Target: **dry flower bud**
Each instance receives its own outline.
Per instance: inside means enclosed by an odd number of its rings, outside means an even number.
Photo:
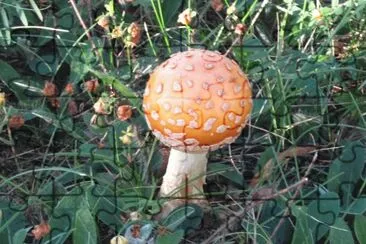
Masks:
[[[124,145],[125,144],[128,145],[132,143],[131,137],[128,135],[124,135],[120,137],[120,139]]]
[[[4,106],[6,101],[5,94],[4,92],[0,92],[0,107]]]
[[[247,29],[246,25],[242,24],[243,23],[238,23],[235,27],[234,33],[240,36],[244,35],[244,33],[245,33]]]
[[[189,8],[187,8],[187,9],[183,11],[183,12],[179,14],[177,22],[182,24],[185,25],[190,25],[190,22],[191,24],[193,18],[197,15],[197,12],[192,10]]]
[[[78,112],[78,107],[75,101],[74,100],[70,100],[68,104],[68,113],[73,116],[77,114]]]
[[[25,122],[23,116],[21,115],[14,115],[10,117],[8,123],[9,128],[18,129],[23,126]]]
[[[224,7],[224,2],[223,4],[222,0],[211,0],[211,6],[216,12],[220,12]]]
[[[38,225],[36,225],[32,231],[32,233],[35,239],[38,240],[42,239],[45,236],[50,232],[50,228],[51,229],[49,224],[43,221]]]
[[[117,38],[121,38],[123,35],[123,33],[120,27],[116,26],[118,27],[116,27],[112,30],[111,37],[113,39]]]
[[[140,42],[141,36],[141,29],[139,25],[135,22],[134,22],[130,24],[127,30],[130,38],[128,45],[129,43],[131,46],[135,46]]]
[[[236,9],[235,4],[232,4],[227,10],[226,12],[228,16],[229,15],[230,15],[236,12]]]
[[[72,84],[70,83],[68,83],[65,87],[65,92],[68,94],[72,95],[74,91],[74,88]]]
[[[56,95],[57,93],[57,89],[56,85],[52,82],[47,81],[44,86],[43,92],[44,96],[48,97],[52,97]]]
[[[60,102],[57,98],[53,97],[49,99],[50,102],[52,107],[57,108],[61,107],[60,106]]]
[[[109,106],[110,106],[109,104],[105,103],[104,99],[102,97],[100,98],[99,98],[97,102],[93,105],[93,107],[96,113],[99,114],[105,115],[110,114],[110,110]]]
[[[117,116],[119,120],[124,121],[130,118],[132,114],[132,110],[131,106],[127,105],[122,105],[118,107],[117,112]]]
[[[97,24],[103,28],[106,29],[110,28],[109,27],[110,21],[110,17],[105,15],[106,16],[101,16],[98,21]]]
[[[113,237],[110,242],[110,244],[128,244],[128,242],[127,238],[123,237],[125,236],[118,235],[114,237]]]
[[[89,92],[94,93],[96,92],[99,86],[99,83],[97,79],[91,79],[93,80],[86,81],[84,84],[85,89]]]
[[[319,9],[315,9],[312,11],[312,15],[313,19],[317,21],[318,22],[320,22],[322,20],[323,16],[320,10]]]

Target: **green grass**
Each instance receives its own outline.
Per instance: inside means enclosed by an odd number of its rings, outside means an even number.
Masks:
[[[183,240],[190,243],[276,243],[336,243],[345,237],[349,243],[364,242],[366,205],[364,172],[366,123],[364,25],[366,3],[359,1],[275,1],[223,1],[223,10],[215,12],[208,1],[185,1],[137,0],[122,5],[115,1],[92,0],[90,4],[79,1],[74,9],[68,1],[24,1],[17,3],[6,1],[0,2],[0,91],[5,93],[5,101],[0,110],[0,191],[0,239],[8,243],[32,243],[30,228],[46,220],[55,231],[43,238],[41,243],[64,243],[89,238],[90,243],[108,243],[115,234],[128,235],[135,224],[143,228],[140,238],[155,238],[156,243],[178,243]],[[149,133],[141,107],[143,91],[150,72],[172,54],[192,47],[217,50],[238,62],[252,83],[254,106],[250,122],[239,139],[229,147],[210,153],[207,181],[209,212],[192,205],[178,208],[164,219],[157,220],[152,217],[159,213],[162,201],[157,194],[162,179],[166,149]],[[95,116],[93,106],[102,95],[110,99],[111,114]],[[133,116],[124,122],[117,119],[116,107],[126,104],[133,108]],[[197,13],[190,25],[177,24],[178,15],[188,8]],[[42,90],[46,80],[57,85],[58,93],[54,98],[44,98]],[[132,35],[128,29],[132,22],[139,23],[141,38],[131,46]],[[8,128],[13,115],[22,115],[25,122],[19,129]],[[96,22],[105,15],[110,18],[108,29],[104,29]],[[246,24],[247,29],[243,37],[234,32],[238,23]],[[99,86],[95,91],[87,89],[88,80],[99,80]],[[120,139],[127,131],[132,144],[124,144]],[[74,94],[68,94],[63,90],[69,82],[74,88]],[[78,110],[72,116],[69,105],[73,100]],[[230,6],[236,6],[232,14],[225,13]],[[230,231],[223,227],[232,218]],[[315,228],[321,223],[326,223],[318,233]],[[202,218],[216,220],[211,223],[201,222]],[[248,201],[253,198],[265,198],[265,201]],[[130,219],[137,212],[141,215],[138,219]],[[52,106],[56,98],[58,106]]]

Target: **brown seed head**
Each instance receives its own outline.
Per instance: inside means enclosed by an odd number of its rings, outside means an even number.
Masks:
[[[49,100],[51,104],[51,106],[55,108],[59,108],[60,107],[60,103],[59,99],[56,98],[56,97],[53,97],[49,98]]]
[[[129,44],[134,47],[135,46],[140,42],[141,36],[141,29],[139,25],[135,22],[131,23],[127,30],[130,37]]]
[[[68,104],[68,113],[73,116],[77,114],[78,112],[78,107],[75,101],[74,100],[70,100]]]
[[[87,91],[93,93],[95,93],[99,87],[99,81],[96,79],[91,79],[93,80],[89,80],[84,83],[84,86]]]
[[[51,229],[49,224],[46,222],[42,221],[39,225],[34,226],[32,233],[35,239],[38,240],[42,239],[45,236],[49,233]]]
[[[68,94],[72,95],[74,91],[74,88],[72,84],[70,83],[68,83],[65,87],[65,92]]]
[[[105,29],[108,29],[109,27],[110,21],[110,17],[108,16],[104,16],[100,17],[97,23],[100,26]]]
[[[122,105],[118,107],[117,112],[117,116],[119,120],[124,121],[130,118],[132,114],[132,110],[131,106],[127,105]]]
[[[211,6],[216,12],[220,12],[224,7],[224,4],[222,0],[211,0]]]
[[[44,86],[43,92],[44,96],[49,97],[51,97],[56,96],[57,92],[57,88],[55,84],[52,82],[47,81]]]
[[[10,117],[8,123],[9,128],[18,129],[23,126],[25,122],[23,116],[21,115],[14,115]]]
[[[243,23],[238,23],[235,27],[234,33],[240,36],[243,36],[245,33],[247,29],[246,25],[242,24]]]

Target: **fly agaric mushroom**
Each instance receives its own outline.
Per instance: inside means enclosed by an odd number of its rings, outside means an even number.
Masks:
[[[188,201],[201,204],[205,200],[203,188],[206,178],[207,152],[217,149],[223,145],[232,143],[240,135],[248,120],[252,108],[251,89],[248,79],[236,62],[217,52],[205,50],[193,49],[188,51],[177,53],[156,68],[151,75],[144,92],[143,106],[147,122],[154,135],[163,143],[171,148],[168,164],[160,190],[160,196],[177,198],[182,200],[196,198]]]

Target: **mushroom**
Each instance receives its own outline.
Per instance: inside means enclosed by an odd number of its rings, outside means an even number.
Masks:
[[[159,65],[152,73],[146,87],[143,100],[143,106],[147,123],[153,134],[163,143],[171,148],[167,167],[160,190],[160,196],[175,199],[167,201],[173,208],[187,200],[201,205],[205,200],[203,185],[206,181],[207,155],[209,151],[213,151],[224,145],[232,143],[241,133],[249,118],[252,107],[251,88],[248,79],[236,62],[219,53],[207,50],[193,49],[187,51],[174,54],[171,58]]]

